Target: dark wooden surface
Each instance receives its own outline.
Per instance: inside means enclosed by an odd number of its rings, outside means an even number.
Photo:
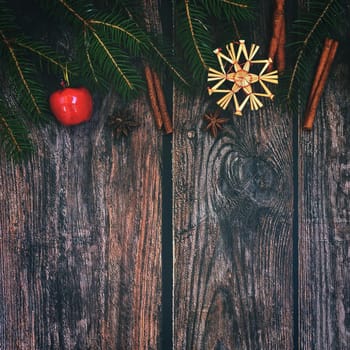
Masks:
[[[174,349],[293,349],[293,154],[292,117],[280,111],[267,100],[265,109],[251,114],[246,108],[243,118],[235,116],[216,140],[204,131],[202,118],[208,107],[204,100],[204,96],[193,99],[176,94],[174,104],[175,110],[174,157],[174,228],[175,260],[174,283]],[[268,32],[266,28],[269,6],[265,3],[260,6],[261,20],[256,23],[256,32]],[[268,39],[257,34],[262,42]]]
[[[161,242],[169,244],[169,232],[162,232],[163,221],[168,219],[162,212],[162,201],[168,201],[162,194],[162,135],[155,128],[147,98],[142,96],[130,105],[129,111],[141,125],[126,139],[115,139],[107,123],[107,118],[118,104],[118,97],[110,95],[97,103],[92,121],[77,127],[65,128],[54,123],[32,131],[38,149],[29,160],[17,165],[0,155],[0,350],[69,349],[160,349],[169,328],[172,320],[173,349],[316,349],[348,349],[350,341],[350,144],[349,63],[337,57],[312,132],[301,131],[302,111],[297,115],[289,115],[270,102],[259,112],[246,112],[242,118],[234,116],[216,140],[204,131],[202,117],[208,107],[204,93],[194,97],[186,96],[175,88],[173,92],[174,125],[172,163],[173,178],[163,182],[173,187],[173,262],[164,258],[163,263],[173,265],[173,286],[162,286],[173,292],[173,315],[162,315],[162,288]],[[262,43],[262,55],[267,49],[272,1],[260,3],[260,16],[253,31],[253,40]],[[157,2],[149,0],[145,2],[146,20],[150,30],[161,31]]]
[[[90,123],[72,128],[51,125],[35,131],[34,139],[39,146],[37,151],[27,163],[15,166],[1,157],[0,180],[1,184],[0,221],[1,232],[0,251],[1,275],[0,279],[1,317],[0,349],[157,349],[159,342],[159,335],[161,292],[160,240],[161,234],[160,139],[154,129],[153,120],[145,100],[140,98],[130,109],[142,125],[126,141],[114,142],[110,129],[106,127],[106,118],[115,106],[115,96],[108,96],[99,107]]]
[[[350,129],[350,105],[349,101],[350,89],[349,81],[350,77],[349,64],[340,61],[341,50],[338,56],[338,63],[334,68],[325,92],[312,133],[299,132],[299,244],[299,302],[300,318],[299,322],[300,336],[299,344],[301,349],[349,349],[350,345]]]
[[[174,140],[174,233],[175,237],[174,326],[175,349],[266,349],[270,348],[291,349],[293,324],[292,237],[293,180],[292,173],[292,129],[289,116],[280,113],[269,104],[262,113],[247,114],[244,118],[235,118],[232,124],[228,125],[216,140],[201,130],[202,124],[200,120],[207,107],[200,98],[193,100],[177,95],[174,105],[179,107],[175,115],[183,115],[186,122],[176,122]]]

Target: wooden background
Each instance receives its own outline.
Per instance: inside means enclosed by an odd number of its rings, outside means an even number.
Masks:
[[[106,121],[118,103],[118,98],[111,94],[97,102],[91,122],[67,129],[55,123],[31,130],[38,148],[28,161],[16,165],[0,154],[0,350],[69,349],[165,349],[213,349],[217,350],[238,349],[349,349],[350,333],[350,76],[349,56],[340,48],[323,96],[313,131],[301,131],[302,111],[297,115],[286,114],[270,102],[260,111],[233,118],[216,140],[204,131],[202,117],[209,105],[205,93],[190,97],[173,88],[168,95],[174,118],[174,134],[164,137],[156,129],[146,96],[142,96],[130,105],[130,111],[141,124],[127,139],[115,139]],[[266,53],[271,27],[272,1],[263,1],[259,6],[260,16],[254,26],[252,40],[261,43],[261,50]],[[152,30],[161,31],[158,1],[145,0],[146,17]]]

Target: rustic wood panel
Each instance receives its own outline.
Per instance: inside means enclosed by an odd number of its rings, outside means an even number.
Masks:
[[[160,264],[161,228],[160,134],[155,130],[153,118],[145,98],[140,98],[130,106],[130,112],[141,125],[128,139],[114,139],[106,119],[119,103],[116,96],[111,95],[95,107],[96,111],[91,122],[70,128],[64,128],[53,123],[43,128],[33,130],[33,137],[38,146],[37,152],[27,161],[17,166],[1,157],[0,176],[1,189],[0,199],[0,349],[157,349],[160,339],[161,268]]]
[[[293,117],[282,112],[270,102],[259,112],[247,113],[241,118],[233,116],[217,140],[204,131],[202,117],[209,107],[205,96],[190,97],[174,90],[173,187],[174,264],[173,349],[347,349],[350,342],[350,260],[349,101],[350,66],[338,57],[312,132],[298,131],[298,164],[293,162]],[[161,135],[156,129],[145,95],[132,103],[128,110],[141,125],[128,139],[115,139],[107,124],[107,117],[119,103],[118,98],[112,94],[97,103],[92,121],[77,127],[66,128],[53,124],[32,131],[38,150],[28,161],[17,164],[0,157],[0,349],[159,349],[161,345],[161,199]],[[261,54],[266,53],[272,1],[260,5],[254,36],[254,42],[264,43]],[[145,22],[150,31],[160,32],[157,1],[145,0]],[[293,239],[298,232],[298,264],[293,258]],[[298,198],[293,198],[295,181],[292,177],[296,168],[298,172]],[[297,338],[293,339],[294,314],[298,321]],[[299,273],[298,286],[293,286],[293,269]],[[299,211],[293,214],[293,200],[297,200]],[[299,227],[292,226],[296,213]]]
[[[94,116],[90,122],[74,127],[66,128],[53,123],[45,127],[33,128],[32,135],[38,149],[29,160],[17,165],[1,156],[0,171],[0,301],[0,349],[92,349],[158,349],[160,345],[161,295],[161,156],[161,133],[155,129],[154,121],[146,96],[142,96],[128,106],[126,112],[141,124],[128,138],[115,138],[108,124],[108,117],[114,110],[122,107],[117,96],[110,94],[101,101],[96,96]],[[147,27],[154,31],[161,30],[157,3],[145,0]]]
[[[192,99],[176,94],[175,99],[174,170],[174,230],[175,234],[174,299],[174,348],[180,349],[292,349],[292,333],[292,203],[293,199],[292,160],[292,128],[289,116],[282,114],[270,105],[258,113],[248,113],[242,118],[234,117],[216,141],[203,131],[201,119],[207,107],[202,98]]]
[[[242,118],[230,114],[230,122],[216,140],[203,131],[202,117],[208,107],[203,96],[191,99],[176,93],[174,104],[175,131],[174,136],[174,231],[175,238],[174,285],[174,349],[293,349],[293,183],[292,118],[267,101],[266,107],[258,112],[250,113],[247,108]],[[253,41],[259,44],[268,42],[271,7],[269,1],[259,4],[260,21],[255,22]],[[263,58],[268,48],[263,45],[259,53]]]
[[[300,131],[299,182],[299,275],[300,349],[349,349],[350,339],[350,176],[350,107],[348,97],[350,93],[349,83],[350,75],[348,56],[344,60],[346,47],[341,45],[338,51],[338,59],[335,63],[320,106],[317,115],[313,130],[309,132]]]

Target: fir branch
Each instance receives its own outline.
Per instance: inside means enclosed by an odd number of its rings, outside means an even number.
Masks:
[[[135,21],[133,17],[129,13],[128,8],[105,12],[101,11],[89,11],[89,22],[93,25],[96,30],[102,29],[115,40],[118,45],[124,47],[132,53],[137,55],[144,52],[146,48],[146,33]]]
[[[248,20],[253,18],[253,13],[252,11],[254,6],[252,0],[242,0],[238,1],[226,0],[201,0],[201,2],[208,12],[221,19],[232,20],[230,19],[239,20]]]
[[[1,8],[0,15],[0,28],[6,29],[6,32],[13,32],[18,30],[18,26],[16,24],[16,18],[14,14],[10,9],[6,0],[0,0],[0,10]]]
[[[113,24],[98,20],[93,20],[93,19],[89,21],[91,24],[96,24],[115,29],[122,32],[123,33],[128,36],[135,41],[140,44],[141,42],[135,35],[123,28],[119,25]]]
[[[200,61],[203,67],[207,70],[208,70],[208,67],[206,63],[199,47],[198,41],[194,30],[194,26],[192,18],[191,10],[190,9],[189,0],[185,0],[185,11],[188,24],[191,35],[192,41],[193,41],[193,45],[196,51]]]
[[[16,159],[20,159],[27,153],[31,151],[33,147],[29,137],[27,129],[23,122],[21,118],[12,114],[4,101],[0,98],[0,146],[5,153],[10,157]]]
[[[149,59],[149,61],[154,61],[155,65],[159,64],[160,66],[164,65],[166,69],[170,72],[175,82],[179,84],[186,89],[190,88],[190,83],[184,75],[180,68],[173,62],[174,50],[164,46],[164,43],[160,44],[159,42],[155,43],[155,38],[147,32],[144,40],[146,49],[147,49],[145,53]],[[127,4],[122,0],[121,1],[123,4],[124,9],[130,19],[134,20],[136,14],[135,11],[136,8],[140,9],[140,4],[136,1],[131,5],[131,1],[127,1]],[[140,29],[140,25],[135,22],[136,26]],[[129,7],[132,6],[132,9]]]
[[[239,3],[234,1],[228,0],[220,0],[220,2],[226,3],[230,5],[239,7],[240,8],[248,8],[248,5],[243,3]]]
[[[59,68],[63,71],[67,68],[65,66],[61,61],[60,63],[59,58],[54,58],[55,54],[50,48],[45,45],[41,43],[36,43],[30,40],[16,40],[15,42],[16,46],[23,48],[43,59],[50,64]],[[61,60],[63,60],[62,57]]]
[[[295,21],[294,24],[295,29],[294,33],[301,38],[288,45],[298,52],[295,61],[291,70],[284,80],[287,84],[285,90],[285,95],[284,100],[293,110],[298,105],[294,102],[298,100],[297,96],[299,91],[300,103],[303,105],[308,95],[300,91],[309,85],[311,77],[312,68],[318,55],[310,54],[319,51],[325,37],[329,35],[329,30],[336,26],[334,20],[339,14],[340,6],[337,0],[329,0],[325,3],[321,3],[317,0],[310,1],[308,13]],[[297,84],[303,80],[304,84]]]
[[[0,125],[1,123],[0,129],[3,130],[8,137],[10,142],[8,143],[12,144],[13,150],[12,152],[15,152],[19,154],[22,152],[22,148],[17,139],[14,132],[7,121],[4,117],[0,115]]]
[[[98,82],[98,87],[107,89],[111,87],[114,88],[126,99],[133,96],[142,89],[144,83],[140,73],[136,69],[130,61],[130,57],[121,49],[115,46],[113,41],[112,41],[102,33],[98,34],[89,32],[86,32],[86,38],[80,42],[81,49],[78,48],[79,51],[87,53],[91,60],[82,60],[80,67],[81,76],[87,78],[92,75],[92,82],[90,79],[90,83],[94,83]]]
[[[98,83],[99,80],[98,79],[93,65],[92,62],[91,56],[89,52],[89,47],[87,40],[87,34],[85,29],[83,33],[84,39],[84,47],[86,56],[88,63],[88,65],[92,74],[93,78],[96,83]]]
[[[106,44],[99,35],[95,32],[92,33],[92,34],[101,46],[107,56],[110,60],[111,64],[112,63],[116,70],[120,75],[130,89],[132,90],[134,89],[133,84],[122,70],[114,58],[111,52],[111,51]]]
[[[93,8],[88,7],[85,18],[83,14],[78,12],[64,0],[58,0],[68,12],[72,14],[74,18],[78,20],[82,26],[82,31],[84,39],[84,50],[88,63],[89,69],[93,76],[95,82],[100,81],[106,82],[106,79],[111,79],[110,74],[118,76],[114,80],[117,84],[120,93],[125,97],[135,93],[141,84],[135,70],[122,63],[125,57],[125,53],[121,50],[123,44],[134,53],[138,51],[136,47],[140,48],[142,43],[142,33],[139,31],[131,32],[132,22],[127,20],[119,20],[119,24],[113,23],[111,18],[107,15],[103,15],[93,10]],[[94,40],[91,44],[94,48],[91,52],[87,46],[86,32],[90,33],[90,38]],[[102,79],[97,79],[97,69],[99,73],[108,72]],[[111,39],[118,39],[116,43],[110,43]],[[116,44],[120,46],[120,50],[114,50]],[[119,32],[119,36],[113,36],[114,32]],[[99,69],[93,65],[99,62]],[[100,31],[98,27],[102,27],[105,31]]]
[[[213,43],[213,37],[208,22],[209,12],[198,2],[191,2],[188,0],[184,0],[179,3],[177,14],[178,21],[176,24],[178,43],[182,50],[187,65],[198,84],[204,83],[204,78],[209,66],[215,64],[214,56],[212,52],[214,44]]]
[[[23,69],[21,66],[19,59],[18,59],[14,49],[9,41],[1,30],[0,31],[0,36],[5,45],[6,45],[12,59],[15,65],[18,74],[22,83],[25,88],[26,92],[30,98],[34,108],[39,115],[43,114],[39,105],[35,96],[35,92],[31,89],[27,80]]]
[[[89,26],[89,22],[83,18],[83,17],[79,15],[79,13],[74,10],[65,0],[57,0],[70,12],[81,22],[86,26],[93,30],[93,28]]]
[[[310,39],[324,18],[327,12],[332,4],[335,0],[330,0],[326,6],[323,10],[320,16],[319,16],[309,32],[308,32],[306,37],[305,38],[302,42],[302,48],[301,48],[297,57],[296,62],[292,71],[289,88],[288,90],[287,99],[290,99],[291,93],[294,83],[296,74],[299,68],[300,62],[303,57],[306,48],[310,40]],[[299,21],[300,24],[303,21]],[[309,22],[304,22],[307,23]]]
[[[174,77],[184,86],[188,88],[190,84],[184,76],[182,72],[180,72],[179,68],[176,67],[165,54],[163,54],[159,48],[151,41],[153,40],[148,39],[149,44],[152,49],[163,63],[169,69],[173,76]]]

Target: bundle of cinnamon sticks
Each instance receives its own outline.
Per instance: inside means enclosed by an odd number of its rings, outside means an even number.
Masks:
[[[277,70],[281,73],[285,70],[285,52],[286,34],[284,8],[285,0],[275,0],[275,6],[273,18],[273,28],[272,37],[270,42],[269,53],[268,57],[275,61],[276,61],[276,66]],[[268,69],[272,70],[272,64]]]
[[[152,70],[148,64],[144,64],[144,71],[147,84],[148,92],[151,106],[155,120],[156,125],[159,130],[164,126],[165,133],[168,134],[172,133],[173,129],[172,125],[172,121],[168,113],[166,104],[166,100],[164,94],[158,74],[153,70]]]
[[[312,129],[318,105],[323,91],[330,71],[331,66],[335,56],[338,46],[338,42],[333,39],[326,38],[325,41],[320,59],[314,79],[311,89],[306,110],[303,128],[307,130]]]

